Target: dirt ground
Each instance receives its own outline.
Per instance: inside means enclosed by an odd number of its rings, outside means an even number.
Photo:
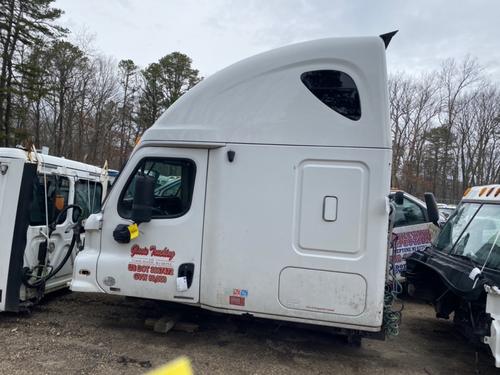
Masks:
[[[237,318],[192,309],[183,313],[182,321],[196,323],[200,326],[196,332],[172,331],[166,334],[160,334],[145,326],[145,319],[157,317],[163,313],[149,302],[125,299],[120,297],[63,292],[49,298],[29,315],[0,314],[0,374],[142,374],[179,356],[186,355],[191,359],[196,374],[350,374],[360,373],[381,374],[484,374],[495,373],[493,361],[486,350],[477,351],[456,332],[450,322],[435,319],[432,307],[407,301],[400,336],[382,341],[364,339],[361,348],[348,346],[344,339],[327,333],[280,325],[278,322]]]

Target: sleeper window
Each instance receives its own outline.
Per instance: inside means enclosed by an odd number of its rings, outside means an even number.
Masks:
[[[191,203],[194,185],[196,168],[193,161],[185,159],[148,158],[141,161],[126,186],[121,195],[118,206],[118,213],[124,218],[131,218],[136,176],[142,174],[154,177],[155,181],[154,194],[153,219],[178,217],[183,215],[189,210]]]
[[[353,79],[347,74],[343,72],[334,70],[317,70],[303,73],[301,76],[301,81],[319,100],[330,108],[342,115],[354,121],[359,120],[361,116],[361,108],[359,94],[357,87]]]

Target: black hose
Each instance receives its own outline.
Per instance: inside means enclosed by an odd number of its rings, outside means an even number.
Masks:
[[[73,236],[67,251],[62,261],[45,276],[40,278],[33,282],[30,282],[31,275],[26,272],[22,280],[24,285],[31,288],[35,288],[44,287],[44,284],[51,278],[59,272],[66,263],[70,257],[73,251],[75,245],[80,235],[80,218],[83,211],[81,207],[73,204],[66,207],[58,214],[54,222],[49,225],[49,232],[48,236],[50,237],[54,231],[63,213],[68,211],[71,208],[75,208],[79,210],[79,216],[77,221],[73,230]]]
[[[79,211],[79,215],[77,221],[76,219],[76,224],[80,223],[80,217],[83,211],[83,210],[80,206],[75,204],[72,204],[67,206],[62,210],[60,211],[56,217],[56,219],[49,225],[49,229],[48,238],[49,236],[49,239],[53,232],[56,228],[59,221],[64,213],[65,213],[70,209],[78,209]]]
[[[63,259],[56,268],[54,268],[45,276],[36,280],[37,281],[31,282],[29,280],[29,275],[23,279],[23,283],[28,287],[33,288],[37,288],[43,286],[45,282],[52,278],[53,276],[59,272],[66,263],[71,255],[73,250],[76,243],[77,238],[80,234],[74,233],[71,242],[65,255]]]

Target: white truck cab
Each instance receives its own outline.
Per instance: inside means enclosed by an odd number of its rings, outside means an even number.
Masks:
[[[103,186],[107,186],[101,168],[66,159],[13,148],[0,148],[0,225],[2,236],[0,247],[0,311],[18,311],[38,301],[44,294],[67,286],[71,278],[73,261],[76,254],[76,248],[69,250],[74,233],[72,229],[77,222],[100,210],[103,196]],[[84,210],[80,215],[77,209],[67,208],[75,204]],[[51,238],[46,238],[49,231]],[[50,278],[45,277],[52,272]]]
[[[378,37],[317,40],[279,48],[239,62],[202,81],[171,106],[145,134],[116,181],[100,213],[90,216],[85,225],[86,247],[77,255],[71,287],[73,291],[106,293],[190,304],[215,311],[373,332],[382,331],[385,279],[387,263],[388,199],[390,188],[391,145],[384,41]]]

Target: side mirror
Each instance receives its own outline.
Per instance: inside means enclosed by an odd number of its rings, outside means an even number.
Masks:
[[[394,200],[397,205],[403,205],[404,201],[404,193],[401,191],[397,191],[394,196]]]
[[[435,198],[433,194],[434,193],[425,193],[424,196],[427,209],[427,213],[429,221],[433,223],[437,226],[439,226],[439,212]]]
[[[131,219],[138,224],[151,221],[154,202],[154,192],[155,180],[153,177],[144,175],[137,175],[135,179],[135,187],[133,200],[132,207],[132,212]]]

